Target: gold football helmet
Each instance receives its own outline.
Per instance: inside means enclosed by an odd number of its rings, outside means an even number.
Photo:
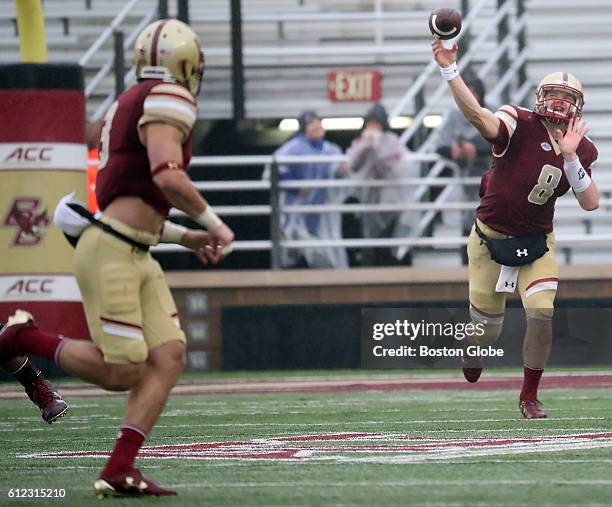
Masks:
[[[555,72],[544,77],[539,84],[536,93],[536,103],[534,108],[534,112],[541,117],[553,123],[566,123],[571,119],[579,119],[582,115],[582,110],[584,103],[584,96],[582,84],[576,77],[571,74],[562,72]],[[556,90],[565,92],[572,96],[574,100],[572,101],[559,98],[551,99],[546,99],[546,93],[552,90]],[[553,105],[556,102],[566,102],[569,106],[566,112],[561,111]]]
[[[175,19],[164,19],[153,22],[144,29],[138,37],[135,44],[135,61],[137,78],[164,78],[171,77],[186,86],[194,96],[198,95],[204,70],[204,56],[199,39],[195,33],[187,24]]]

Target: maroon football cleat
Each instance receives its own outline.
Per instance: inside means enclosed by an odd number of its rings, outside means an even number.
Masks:
[[[41,411],[41,416],[44,421],[50,424],[65,415],[69,408],[68,404],[64,401],[55,386],[49,381],[45,379],[39,379],[34,382],[25,388],[27,394],[31,401],[39,407]]]
[[[466,338],[463,341],[463,355],[461,360],[464,377],[469,383],[474,383],[478,381],[482,373],[484,364],[483,358],[481,356],[471,357],[467,355],[467,347],[473,344]]]
[[[537,419],[546,418],[547,414],[542,410],[542,403],[536,399],[531,400],[520,400],[519,405],[521,412],[524,418],[529,419]]]
[[[10,359],[18,355],[16,338],[19,330],[29,327],[36,327],[36,326],[33,316],[28,312],[21,310],[17,310],[8,320],[6,324],[2,325],[0,322],[0,360],[5,360]]]
[[[112,476],[101,476],[95,481],[94,485],[95,493],[98,499],[102,499],[111,496],[172,496],[177,494],[175,490],[161,487],[149,480],[144,478],[139,470],[132,468],[130,471],[118,473]]]

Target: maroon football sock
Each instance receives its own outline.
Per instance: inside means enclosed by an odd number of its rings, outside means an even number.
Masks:
[[[520,395],[520,400],[533,400],[537,399],[537,392],[540,380],[542,376],[544,369],[532,369],[526,366],[524,368],[524,377],[523,386]]]
[[[19,339],[17,347],[20,354],[25,354],[42,357],[55,361],[58,354],[62,347],[66,342],[66,338],[60,335],[47,333],[34,327],[29,327],[19,330]]]
[[[42,379],[42,372],[35,366],[31,362],[27,357],[22,365],[16,370],[10,374],[17,379],[23,386],[27,387],[36,381],[40,376]]]
[[[128,471],[132,468],[137,454],[142,444],[146,437],[146,435],[143,431],[136,427],[124,424],[121,427],[116,440],[115,446],[107,463],[101,474],[102,477],[115,475],[116,473]]]

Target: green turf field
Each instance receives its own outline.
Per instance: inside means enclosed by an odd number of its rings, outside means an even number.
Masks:
[[[401,505],[438,506],[471,505],[518,505],[557,506],[612,505],[612,389],[552,389],[541,392],[549,420],[523,421],[517,408],[517,390],[494,391],[458,390],[389,391],[382,389],[361,391],[257,394],[185,395],[173,397],[142,454],[151,456],[137,460],[140,470],[163,485],[177,487],[180,496],[146,501],[158,505],[202,506]],[[70,394],[70,415],[50,427],[42,422],[36,409],[26,400],[2,400],[3,416],[0,420],[0,505],[100,505],[93,495],[92,484],[104,462],[103,457],[42,455],[46,453],[66,454],[72,451],[91,451],[94,455],[109,451],[122,418],[123,397],[80,397]],[[63,499],[18,501],[8,497],[10,488],[64,488],[67,495]],[[144,501],[117,498],[104,500],[108,505],[133,505]],[[269,380],[275,385],[284,381],[281,376]],[[227,377],[216,375],[217,383]],[[206,379],[191,376],[189,381]]]

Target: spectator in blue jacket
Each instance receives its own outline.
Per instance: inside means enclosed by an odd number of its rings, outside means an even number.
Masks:
[[[321,240],[342,239],[341,212],[329,213],[284,213],[281,218],[282,231],[284,239],[301,240]],[[342,152],[339,146],[324,139],[325,133],[320,117],[314,111],[304,111],[299,118],[299,132],[276,151],[274,155],[340,155]],[[281,252],[281,264],[285,267],[348,268],[348,259],[345,249],[340,247],[325,247],[323,248],[285,249]],[[279,174],[281,181],[293,180],[326,179],[341,178],[348,175],[347,165],[335,162],[305,162],[294,164],[279,164]],[[339,188],[304,188],[284,190],[281,195],[282,206],[303,205],[341,204],[347,195],[349,189]]]

